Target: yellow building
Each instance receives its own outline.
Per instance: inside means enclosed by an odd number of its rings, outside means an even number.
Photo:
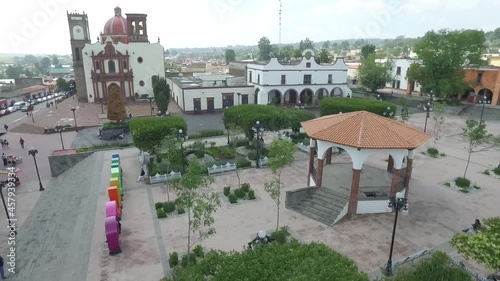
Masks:
[[[500,67],[500,56],[491,56],[487,57],[489,61],[489,65]]]

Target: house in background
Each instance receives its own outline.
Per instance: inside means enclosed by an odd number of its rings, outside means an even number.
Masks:
[[[489,104],[496,105],[500,105],[500,67],[496,66],[484,66],[482,67],[465,69],[465,81],[472,84],[460,98],[465,99],[471,102],[477,103],[483,100],[483,98],[485,95]]]
[[[407,95],[411,95],[416,92],[420,94],[421,86],[417,82],[408,80],[408,74],[411,64],[415,63],[415,60],[406,58],[399,58],[395,59],[389,59],[392,62],[391,75],[394,80],[386,84],[386,87],[392,89],[397,90],[401,90],[405,91]],[[381,59],[376,61],[382,63],[386,63],[388,59],[382,59]]]
[[[304,50],[300,63],[293,65],[282,65],[275,56],[265,64],[247,64],[246,77],[247,84],[255,87],[254,103],[259,104],[273,104],[287,106],[294,106],[298,104],[313,106],[318,105],[321,97],[333,96],[344,97],[352,97],[352,92],[348,86],[348,67],[342,58],[338,58],[334,64],[318,64],[314,58],[314,52],[311,50]]]

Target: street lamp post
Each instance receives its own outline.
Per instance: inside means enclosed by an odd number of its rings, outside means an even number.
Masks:
[[[430,113],[432,110],[433,95],[433,91],[431,91],[430,95],[430,99],[424,107],[426,111],[426,116],[424,128],[424,132],[426,132],[426,130],[428,118],[430,118]]]
[[[13,229],[12,228],[12,221],[10,217],[4,197],[3,193],[3,189],[7,184],[8,186],[9,181],[4,181],[0,183],[0,189],[1,187],[0,194],[1,198],[4,208],[8,222],[9,226],[9,230]],[[17,231],[13,231],[15,232],[13,233],[17,235]],[[10,187],[14,187],[12,186],[10,186]],[[9,185],[8,187],[9,189]]]
[[[390,107],[386,107],[388,108],[384,111],[383,115],[386,117],[392,117],[394,115],[394,111],[393,113]]]
[[[395,216],[393,228],[389,257],[388,261],[385,267],[381,272],[386,276],[393,276],[393,269],[392,258],[394,242],[398,217],[399,212],[402,210],[403,215],[408,214],[408,204],[407,199],[405,199],[402,193],[399,193],[392,197],[388,201],[388,205],[387,209],[390,213],[395,209]]]
[[[63,151],[65,149],[64,146],[63,138],[62,137],[62,133],[65,129],[65,127],[61,125],[57,125],[55,128],[56,132],[58,132],[60,134],[60,138]]]
[[[380,100],[379,101],[383,100],[380,94],[378,94],[376,98],[376,100]]]
[[[183,143],[185,140],[185,134],[182,129],[179,129],[178,134],[179,132],[178,137],[181,143],[181,147],[182,161],[182,172],[185,173],[185,165],[184,152]]]
[[[32,105],[30,105],[31,107],[30,113],[32,118],[32,122],[34,123],[35,122],[33,114],[34,106]]]
[[[485,104],[487,104],[491,101],[489,101],[487,96],[485,95],[483,95],[483,98],[479,99],[479,103],[483,104],[482,105],[482,109],[480,119],[480,124],[481,124],[483,120],[483,116],[485,107]]]
[[[38,154],[38,150],[32,147],[28,152],[28,155],[33,156],[34,161],[37,174],[39,182],[39,191],[44,191],[44,189],[41,181],[39,172],[36,159],[36,155]]]
[[[253,132],[254,130],[254,135],[256,139],[256,167],[259,168],[260,168],[260,159],[259,142],[263,135],[264,129],[260,124],[260,121],[256,121],[256,123],[252,128]]]
[[[75,115],[76,108],[74,107],[72,107],[71,110],[73,112],[75,127],[76,132],[78,132],[77,122],[76,117],[76,113]]]
[[[153,110],[152,103],[153,97],[148,97],[147,99],[149,100],[150,106],[150,113],[152,117],[153,115]]]

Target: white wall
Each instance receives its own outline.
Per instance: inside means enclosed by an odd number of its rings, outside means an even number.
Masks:
[[[382,213],[386,213],[387,211],[388,202],[387,199],[385,200],[376,200],[362,201],[358,201],[357,209],[356,213],[359,214],[365,214]]]
[[[393,64],[391,74],[393,78],[396,82],[394,88],[396,89],[407,90],[409,86],[408,79],[408,72],[409,68],[412,64],[416,62],[415,60],[407,59],[392,59],[391,61]],[[420,92],[420,86],[417,82],[415,85],[414,91]],[[391,88],[393,88],[393,83],[392,81],[388,83],[387,82],[386,87]],[[387,58],[382,60],[376,60],[379,62],[387,62]],[[397,70],[399,66],[401,70],[399,75],[397,75]],[[397,86],[397,81],[400,81],[399,89]]]
[[[185,111],[194,111],[194,104],[193,100],[196,98],[201,98],[201,110],[203,111],[207,110],[207,98],[214,98],[214,109],[217,110],[223,109],[223,98],[222,94],[234,93],[233,98],[234,105],[238,105],[238,101],[242,102],[242,97],[238,98],[238,91],[242,95],[248,95],[248,104],[254,104],[254,87],[215,87],[213,88],[185,88],[184,91]],[[182,95],[178,98],[182,100]],[[181,91],[178,92],[182,93]]]

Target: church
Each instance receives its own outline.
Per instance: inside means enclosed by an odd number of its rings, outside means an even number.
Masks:
[[[121,9],[117,6],[114,10],[114,16],[106,22],[100,35],[95,43],[91,43],[90,37],[88,17],[86,13],[67,13],[68,20],[77,94],[78,100],[91,103],[98,102],[106,102],[110,92],[118,92],[126,99],[133,99],[137,96],[153,96],[153,84],[155,80],[165,77],[164,58],[164,49],[158,37],[158,43],[149,43],[146,20],[147,14],[125,14],[127,18],[123,18]]]

